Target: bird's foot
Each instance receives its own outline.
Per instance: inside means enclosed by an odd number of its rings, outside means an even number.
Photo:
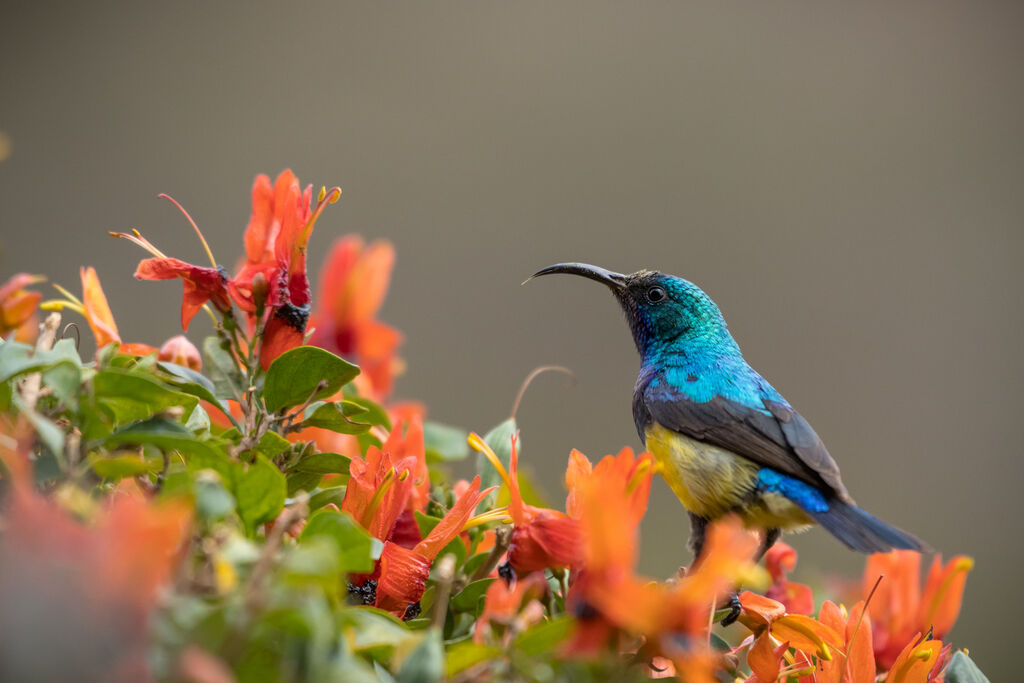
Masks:
[[[742,610],[742,606],[739,597],[737,593],[732,593],[727,603],[724,607],[729,609],[729,613],[725,615],[721,621],[722,626],[728,626],[736,622],[740,615]]]

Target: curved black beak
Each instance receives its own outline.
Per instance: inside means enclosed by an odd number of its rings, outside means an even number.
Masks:
[[[560,273],[578,275],[600,282],[616,291],[624,288],[626,284],[626,276],[600,267],[582,263],[557,263],[539,270],[526,280],[523,284],[537,277],[550,274]]]

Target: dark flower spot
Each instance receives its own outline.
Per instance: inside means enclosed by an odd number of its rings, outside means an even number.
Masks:
[[[282,320],[291,327],[304,333],[310,313],[310,305],[299,306],[289,303],[285,303],[275,309],[274,315]]]

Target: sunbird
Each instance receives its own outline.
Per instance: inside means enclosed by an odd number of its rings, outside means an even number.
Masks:
[[[928,546],[912,535],[879,520],[857,506],[841,480],[839,468],[812,427],[744,358],[718,307],[697,285],[681,278],[646,269],[626,275],[583,263],[560,263],[541,269],[529,279],[558,272],[582,276],[608,285],[623,310],[643,362],[633,391],[632,411],[638,434],[654,457],[665,481],[687,510],[691,525],[690,546],[695,558],[700,556],[708,523],[728,514],[738,514],[747,527],[764,531],[758,559],[777,541],[783,530],[802,530],[816,522],[849,548],[865,553],[885,552],[895,548],[928,551]]]

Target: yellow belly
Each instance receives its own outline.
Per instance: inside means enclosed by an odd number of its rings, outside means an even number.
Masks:
[[[775,527],[789,529],[804,527],[814,522],[805,512],[781,495],[772,493],[754,493],[759,467],[753,462],[718,447],[691,439],[653,422],[645,432],[646,448],[652,453],[666,482],[688,511],[708,519],[715,519],[731,512],[739,514],[747,525],[760,528]]]

